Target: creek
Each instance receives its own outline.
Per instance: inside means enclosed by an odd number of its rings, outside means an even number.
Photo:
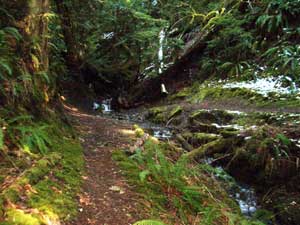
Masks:
[[[253,216],[259,207],[258,202],[258,198],[254,188],[248,185],[241,183],[237,181],[224,170],[221,166],[217,166],[213,164],[213,158],[207,158],[202,161],[205,164],[212,166],[213,170],[214,177],[222,183],[222,185],[228,193],[230,197],[234,199],[239,206],[242,214],[249,218]],[[125,121],[139,125],[143,129],[148,133],[162,141],[166,141],[172,139],[174,134],[174,127],[158,125],[145,120],[143,113],[135,110],[130,110],[123,112],[119,112],[112,110],[111,103],[111,98],[106,100],[102,101],[103,115],[107,117],[122,121]]]

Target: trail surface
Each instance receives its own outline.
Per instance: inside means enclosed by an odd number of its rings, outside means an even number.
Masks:
[[[127,123],[107,118],[99,117],[81,112],[75,108],[68,108],[68,112],[74,120],[75,126],[80,135],[80,140],[84,149],[84,154],[86,166],[86,174],[83,178],[84,182],[83,186],[83,190],[79,197],[79,213],[78,218],[69,225],[87,225],[91,224],[98,225],[123,225],[132,224],[139,220],[139,214],[137,196],[130,188],[126,182],[119,169],[112,159],[112,153],[115,149],[124,148],[129,145],[131,139],[130,136],[131,125]]]

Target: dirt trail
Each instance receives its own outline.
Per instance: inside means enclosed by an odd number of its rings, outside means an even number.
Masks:
[[[112,152],[116,149],[128,146],[131,138],[129,137],[130,133],[122,132],[131,130],[132,126],[127,123],[83,113],[73,108],[69,108],[68,110],[75,122],[75,127],[78,131],[80,135],[80,140],[84,149],[84,155],[86,163],[86,176],[84,176],[83,192],[79,195],[79,214],[77,219],[68,225],[86,225],[90,224],[99,225],[123,225],[132,224],[140,219],[138,208],[138,198],[136,194],[130,190],[130,188],[121,174],[119,169],[112,159]]]

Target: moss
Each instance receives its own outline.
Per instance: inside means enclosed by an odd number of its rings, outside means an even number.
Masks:
[[[18,202],[16,201],[20,200],[19,192],[17,188],[15,187],[11,187],[13,188],[9,188],[4,191],[2,195],[3,199],[5,200],[9,200],[11,202]]]
[[[148,113],[146,117],[147,117],[147,119],[155,123],[162,123],[166,121],[167,119],[166,114],[167,108],[165,107],[153,107],[155,108],[151,108]]]
[[[209,124],[202,123],[197,121],[190,121],[191,125],[190,124],[189,129],[193,132],[211,133],[214,133],[215,134],[219,132],[218,128],[216,126]]]
[[[181,90],[177,93],[170,96],[169,99],[170,100],[183,99],[187,97],[191,94],[191,92],[189,88],[185,88]]]
[[[35,216],[31,214],[26,214],[24,211],[16,209],[10,209],[5,213],[7,214],[7,218],[6,220],[8,224],[10,223],[16,225],[40,225],[42,224],[40,220]]]
[[[296,108],[300,106],[300,102],[296,95],[289,95],[287,96],[283,95],[279,97],[271,93],[267,97],[260,94],[249,89],[243,88],[224,88],[220,86],[216,85],[212,86],[206,86],[202,84],[194,84],[192,87],[184,89],[183,92],[188,100],[193,103],[197,103],[201,102],[205,100],[228,101],[232,101],[233,99],[241,101],[244,104],[253,104],[259,107],[286,108],[284,107],[292,108]],[[173,98],[177,98],[175,94]]]
[[[170,113],[168,115],[168,119],[170,119],[181,114],[183,111],[182,107],[180,106],[176,106],[176,107],[172,109]]]
[[[195,133],[193,137],[198,141],[203,143],[207,142],[205,143],[218,139],[219,137],[219,136],[215,134],[199,133]]]
[[[57,140],[55,147],[56,152],[62,155],[59,165],[54,167],[52,170],[53,177],[46,177],[33,186],[37,193],[33,193],[29,194],[28,203],[30,207],[37,209],[49,218],[53,220],[59,218],[63,220],[67,220],[75,216],[77,212],[77,204],[75,196],[79,189],[82,182],[81,178],[83,170],[83,164],[82,149],[80,145],[76,140],[68,139]]]
[[[1,194],[0,199],[3,199],[2,202],[8,201],[18,205],[21,199],[26,199],[26,202],[22,202],[22,204],[31,209],[40,211],[37,215],[33,214],[23,214],[18,211],[17,214],[13,211],[7,208],[2,208],[7,220],[10,221],[13,219],[16,221],[31,221],[27,224],[45,224],[44,218],[47,218],[51,221],[67,220],[76,215],[77,211],[77,206],[76,195],[80,188],[82,182],[83,164],[83,156],[82,149],[78,141],[66,135],[70,132],[63,133],[62,130],[66,128],[59,127],[57,132],[61,135],[52,134],[51,138],[53,143],[52,146],[52,153],[48,153],[48,155],[40,159],[15,182]],[[25,224],[17,222],[13,224]]]
[[[234,119],[234,115],[224,110],[204,110],[200,109],[202,110],[198,110],[191,113],[190,118],[189,116],[190,121],[196,120],[200,122],[208,124],[212,123],[225,124],[229,122]]]
[[[261,101],[265,99],[263,96],[250,90],[243,88],[232,88],[212,87],[206,87],[200,86],[197,92],[195,93],[190,97],[190,101],[194,102],[200,102],[207,99],[221,99],[240,98],[250,100],[250,102],[257,101]]]
[[[205,110],[197,110],[197,111],[192,113],[189,118],[190,120],[191,121],[196,120],[206,124],[215,123],[217,122],[217,118],[209,111]]]
[[[136,137],[140,138],[140,137],[144,136],[145,133],[143,129],[141,128],[137,128],[136,130],[135,128],[135,133]]]
[[[163,106],[165,107],[157,107],[151,108],[146,116],[146,118],[152,122],[157,123],[165,123],[172,118],[173,118],[179,115],[183,112],[183,108],[180,106],[173,106],[167,107]]]
[[[237,135],[241,132],[235,130],[231,130],[225,129],[221,131],[220,130],[220,135],[221,135],[225,138],[230,138],[235,136],[239,136]]]

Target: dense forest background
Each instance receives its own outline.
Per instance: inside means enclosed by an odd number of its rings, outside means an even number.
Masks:
[[[299,37],[300,1],[296,0],[170,0],[31,0],[0,0],[0,192],[0,222],[19,218],[19,225],[25,217],[34,224],[40,219],[46,221],[45,217],[39,218],[41,213],[29,218],[27,214],[18,212],[15,205],[26,197],[26,203],[32,208],[38,208],[54,220],[67,220],[76,214],[76,204],[73,199],[81,184],[82,153],[77,139],[63,110],[63,104],[66,97],[75,99],[90,95],[94,99],[112,97],[117,108],[129,108],[160,98],[161,83],[165,83],[172,94],[185,87],[208,80],[237,81],[256,80],[269,77],[277,79],[290,91],[294,106],[298,106],[297,91],[300,84],[300,50]],[[59,201],[53,202],[55,192],[49,195],[46,189],[51,186],[57,187],[56,181],[49,179],[38,184],[39,197],[25,194],[42,177],[48,174],[50,170],[65,183],[62,188],[65,193]]]

